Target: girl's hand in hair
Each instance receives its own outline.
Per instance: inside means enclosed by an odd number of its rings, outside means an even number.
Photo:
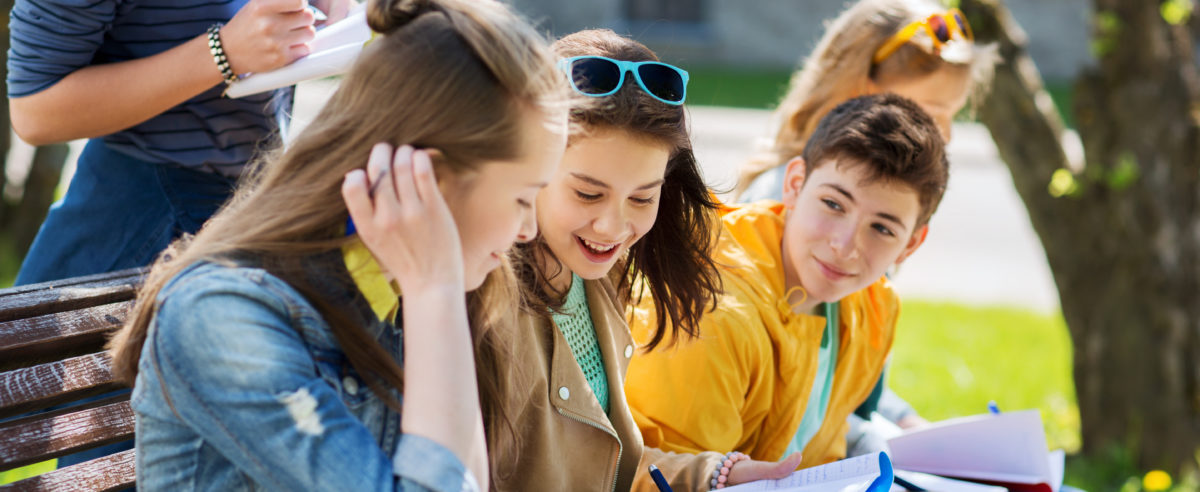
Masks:
[[[368,162],[367,171],[355,170],[347,174],[342,189],[343,197],[360,237],[382,266],[397,279],[404,293],[418,293],[433,288],[450,288],[460,295],[465,289],[461,245],[456,225],[437,185],[428,152],[406,145],[394,150],[389,144],[379,143],[372,149]]]
[[[312,51],[309,43],[315,38],[314,15],[307,7],[307,0],[249,0],[220,31],[221,42],[232,69],[238,74],[269,71],[284,66]],[[331,0],[335,3],[346,0]]]
[[[728,485],[735,485],[760,480],[769,479],[773,480],[784,478],[796,470],[800,463],[802,456],[797,452],[777,462],[769,462],[754,460],[747,460],[736,462],[728,474]]]

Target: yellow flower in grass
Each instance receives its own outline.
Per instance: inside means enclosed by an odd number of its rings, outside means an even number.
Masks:
[[[1148,491],[1164,491],[1169,489],[1172,483],[1170,475],[1162,470],[1152,470],[1143,477],[1143,488]]]

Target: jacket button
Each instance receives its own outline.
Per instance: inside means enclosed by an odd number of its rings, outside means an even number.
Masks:
[[[343,379],[343,386],[346,392],[351,395],[356,395],[359,389],[358,382],[353,378],[348,376]]]
[[[570,396],[570,392],[568,388],[564,386],[559,388],[558,393],[561,399],[564,400],[568,400]]]
[[[625,349],[624,354],[627,359],[632,357],[633,353],[633,349],[632,345],[627,345]]]

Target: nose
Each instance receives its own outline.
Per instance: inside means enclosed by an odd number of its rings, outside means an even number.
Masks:
[[[593,222],[592,229],[605,240],[620,239],[623,233],[629,228],[625,208],[622,203],[615,203],[605,209]]]
[[[518,230],[517,241],[523,243],[533,240],[537,234],[537,225],[535,205],[531,205],[523,217]]]
[[[857,258],[858,254],[857,242],[858,242],[857,232],[858,228],[851,224],[846,224],[831,232],[829,239],[829,245],[836,256],[840,259],[844,259],[848,260]]]

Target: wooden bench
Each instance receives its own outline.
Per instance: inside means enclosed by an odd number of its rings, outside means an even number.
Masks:
[[[112,380],[109,357],[102,347],[110,334],[123,324],[146,270],[134,269],[0,290],[0,472],[117,442],[133,439],[135,418],[126,393],[82,404],[79,400],[109,393],[124,386]],[[134,450],[130,450],[57,470],[0,487],[0,491],[53,490],[116,490],[133,486],[135,479]]]

